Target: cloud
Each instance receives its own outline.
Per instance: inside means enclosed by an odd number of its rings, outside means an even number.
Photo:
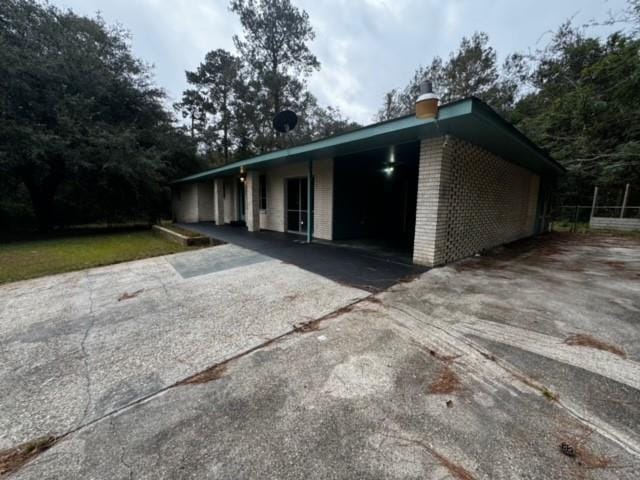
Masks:
[[[535,43],[544,32],[557,28],[559,24],[577,12],[576,23],[580,24],[594,18],[604,18],[608,10],[618,11],[625,7],[626,0],[589,1],[525,0],[516,3],[507,0],[392,0],[293,0],[295,4],[307,11],[317,34],[311,48],[322,63],[322,69],[309,79],[310,90],[318,97],[321,104],[337,106],[349,117],[362,123],[369,123],[381,104],[384,93],[393,88],[405,86],[417,66],[427,64],[435,54],[444,57],[457,48],[462,37],[471,35],[475,31],[485,31],[502,59],[507,53],[541,47]],[[232,35],[242,33],[236,16],[228,10],[228,0],[72,0],[50,0],[57,5],[90,16],[100,9],[106,21],[112,23],[119,22],[132,32],[134,54],[155,65],[157,83],[167,90],[172,100],[178,99],[186,86],[184,71],[195,67],[209,50],[220,48],[233,50]]]

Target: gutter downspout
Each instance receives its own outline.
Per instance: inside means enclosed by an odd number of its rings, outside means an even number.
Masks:
[[[312,203],[313,199],[312,192],[313,165],[313,160],[309,158],[308,165],[307,188],[307,211],[308,215],[307,222],[307,243],[312,243],[313,226],[314,222],[313,213],[313,207]]]

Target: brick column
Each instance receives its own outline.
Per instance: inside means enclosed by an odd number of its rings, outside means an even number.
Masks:
[[[446,238],[446,228],[447,224],[446,211],[448,204],[448,186],[450,178],[450,169],[451,163],[445,151],[447,137],[422,140],[420,150],[416,219],[413,256],[413,263],[428,266],[435,266],[443,263],[444,245]]]
[[[217,225],[224,225],[224,200],[223,193],[224,189],[223,185],[224,179],[222,178],[215,178],[214,181],[214,220]]]
[[[252,232],[260,230],[259,203],[259,173],[254,171],[250,171],[246,173],[245,188],[245,217],[248,231]]]

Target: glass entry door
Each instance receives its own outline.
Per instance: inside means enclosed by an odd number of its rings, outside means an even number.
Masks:
[[[307,219],[308,215],[307,195],[308,191],[306,177],[286,179],[286,211],[287,231],[295,233],[307,233],[308,223]]]

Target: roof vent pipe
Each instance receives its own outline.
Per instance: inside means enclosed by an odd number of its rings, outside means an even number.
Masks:
[[[438,97],[433,93],[432,82],[427,80],[420,84],[420,94],[417,99],[415,105],[415,109],[416,117],[420,119],[434,118],[437,117],[438,111]]]

